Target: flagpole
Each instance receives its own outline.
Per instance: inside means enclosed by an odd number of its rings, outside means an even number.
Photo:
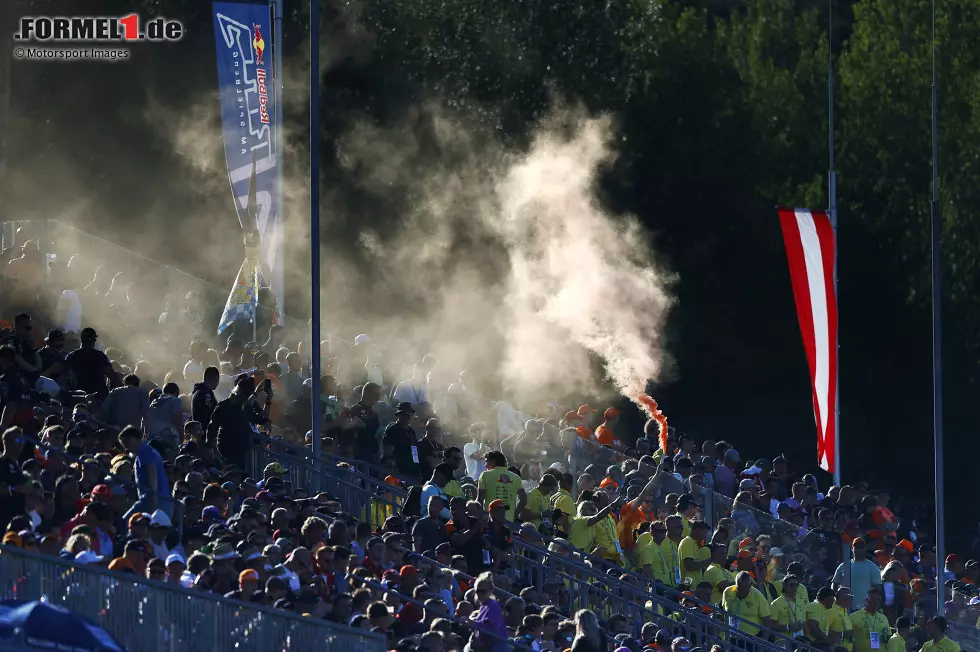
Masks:
[[[828,179],[829,215],[833,232],[834,256],[833,281],[835,296],[839,308],[838,283],[838,269],[837,265],[838,253],[837,237],[838,225],[837,190],[835,163],[834,95],[834,85],[832,43],[833,0],[828,0],[828,85],[829,119],[829,170]],[[839,407],[840,365],[838,328],[834,335],[838,363],[835,370],[834,454],[834,468],[833,473],[835,485],[841,486],[841,457],[840,452]]]
[[[945,602],[944,567],[940,565],[945,563],[944,505],[943,431],[941,299],[941,223],[938,166],[938,137],[937,116],[938,108],[936,66],[936,2],[932,0],[931,6],[932,20],[932,74],[931,97],[932,178],[931,227],[932,316],[934,429],[935,451],[935,495],[937,578],[937,614],[943,615]]]
[[[277,260],[277,265],[284,265],[284,260],[282,254],[282,243],[284,243],[284,228],[285,220],[283,187],[284,171],[284,156],[285,148],[284,131],[283,78],[282,74],[284,45],[282,36],[283,0],[274,0],[274,41],[273,46],[276,108],[275,115],[275,133],[277,172],[276,184],[277,188],[277,213],[280,227],[279,242],[280,251]],[[284,307],[284,296],[277,296],[275,309],[278,317],[277,323],[283,323]],[[284,288],[276,288],[284,295]],[[267,280],[272,286],[272,279]]]
[[[310,0],[309,18],[310,28],[310,242],[311,268],[311,349],[310,347],[312,386],[312,447],[314,459],[319,459],[321,446],[319,428],[320,364],[321,360],[320,343],[320,283],[319,220],[319,162],[318,135],[319,53],[319,35],[318,0]]]

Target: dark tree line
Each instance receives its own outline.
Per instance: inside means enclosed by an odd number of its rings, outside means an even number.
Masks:
[[[645,0],[365,0],[352,4],[331,0],[323,5],[323,34],[337,45],[322,81],[321,146],[332,193],[349,206],[364,202],[386,207],[385,198],[362,195],[332,156],[335,142],[353,116],[394,123],[420,101],[438,96],[463,119],[490,122],[509,146],[520,147],[555,97],[616,117],[620,158],[605,175],[601,193],[610,210],[634,213],[656,234],[657,249],[679,278],[669,334],[679,373],[677,381],[658,390],[658,398],[675,425],[698,435],[739,442],[744,456],[784,452],[802,468],[814,465],[814,432],[807,374],[774,205],[826,206],[828,17],[826,3],[809,0],[688,0],[664,3]],[[841,0],[834,5],[833,44],[840,220],[839,244],[842,443],[845,478],[898,487],[923,500],[932,495],[929,201],[930,197],[930,0]],[[13,108],[38,116],[29,132],[17,134],[11,148],[28,168],[63,159],[82,167],[88,190],[101,187],[105,209],[75,216],[84,227],[105,230],[142,206],[140,188],[150,184],[172,193],[174,216],[193,203],[226,201],[183,192],[192,174],[167,148],[165,134],[148,129],[140,115],[148,99],[176,108],[215,86],[209,3],[198,0],[104,1],[106,14],[133,9],[183,19],[190,32],[180,44],[141,48],[130,65],[16,65],[12,78]],[[980,322],[978,237],[980,233],[980,6],[970,0],[939,2],[940,174],[943,212],[947,473],[952,544],[965,545],[980,511],[967,497],[974,462]],[[299,65],[305,54],[307,2],[287,0],[286,57]],[[71,14],[75,3],[21,1],[14,12]],[[179,246],[148,252],[193,268],[193,256]],[[297,144],[305,139],[301,106],[289,114]],[[65,197],[36,200],[50,210]]]

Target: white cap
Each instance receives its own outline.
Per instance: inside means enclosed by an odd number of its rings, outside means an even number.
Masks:
[[[371,339],[369,335],[361,333],[357,335],[354,339],[354,345],[365,345],[371,343]]]
[[[75,560],[78,563],[84,564],[97,563],[103,561],[104,557],[97,554],[93,551],[89,550],[81,551],[76,555]]]
[[[150,520],[150,526],[164,526],[168,528],[172,527],[172,522],[169,516],[161,510],[157,509],[152,514]]]
[[[550,465],[549,469],[557,470],[561,473],[566,473],[566,469],[565,465],[560,462],[555,462]]]
[[[165,565],[168,566],[175,563],[179,563],[186,567],[186,562],[184,558],[179,554],[176,553],[169,555],[166,559]]]

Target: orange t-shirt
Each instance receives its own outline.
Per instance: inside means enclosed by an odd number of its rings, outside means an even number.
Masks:
[[[643,511],[642,508],[633,508],[629,502],[625,502],[620,509],[620,517],[616,527],[617,537],[623,550],[632,550],[635,546],[635,542],[632,534],[634,529],[642,522],[655,520],[653,516]]]
[[[604,423],[598,427],[595,434],[597,440],[599,444],[605,446],[620,447],[621,443],[619,439],[615,437],[611,428]]]

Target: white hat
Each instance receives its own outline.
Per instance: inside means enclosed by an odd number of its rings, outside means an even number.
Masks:
[[[770,555],[773,557],[780,557],[785,556],[785,553],[778,547],[772,547],[770,550]]]
[[[184,558],[179,554],[175,553],[169,555],[166,559],[165,566],[170,566],[171,564],[178,563],[186,567],[186,562]]]
[[[555,462],[550,465],[549,469],[557,470],[561,473],[566,473],[566,469],[565,465],[560,462]]]
[[[172,527],[172,522],[169,516],[161,510],[157,509],[152,513],[150,521],[150,526],[164,526],[168,528]]]
[[[357,335],[354,339],[354,345],[363,345],[371,343],[371,339],[369,335],[361,333]]]
[[[103,561],[104,557],[97,554],[91,550],[86,550],[78,553],[75,557],[75,562],[82,564],[98,563]]]

